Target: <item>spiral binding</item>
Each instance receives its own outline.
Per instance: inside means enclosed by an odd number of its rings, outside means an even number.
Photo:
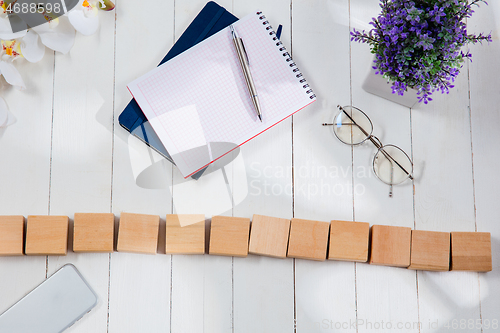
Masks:
[[[314,99],[316,96],[311,88],[310,88],[302,74],[296,65],[293,61],[290,54],[286,50],[286,49],[276,35],[272,27],[266,19],[265,15],[260,12],[256,12],[263,24],[269,32],[269,35],[273,35],[273,41],[277,41],[275,46],[280,47],[279,50],[281,52],[285,52],[281,54],[286,57],[286,62],[292,62],[288,65],[292,70],[293,73],[297,73],[295,75],[297,79],[301,79],[298,81],[303,84],[303,89],[305,89],[307,94],[308,94],[310,99]]]

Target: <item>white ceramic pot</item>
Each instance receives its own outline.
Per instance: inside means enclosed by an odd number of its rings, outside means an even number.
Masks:
[[[375,74],[375,69],[373,69],[371,64],[370,70],[362,86],[365,91],[391,101],[402,105],[408,107],[412,108],[418,104],[417,90],[410,88],[404,93],[404,96],[401,96],[396,93],[394,95],[392,92],[392,83],[388,82],[383,76],[379,74]]]

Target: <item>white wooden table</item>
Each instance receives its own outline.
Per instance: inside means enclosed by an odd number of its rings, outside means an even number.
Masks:
[[[243,178],[249,193],[223,214],[250,217],[255,213],[289,218],[294,217],[323,220],[342,219],[439,231],[486,231],[492,233],[493,271],[485,274],[458,272],[437,273],[332,261],[319,262],[251,256],[244,258],[205,256],[110,254],[75,254],[70,251],[66,257],[32,257],[0,258],[0,313],[68,261],[75,264],[100,296],[99,305],[68,331],[75,332],[384,332],[392,330],[399,332],[500,332],[500,226],[500,179],[498,175],[500,135],[500,60],[500,3],[494,1],[482,6],[468,23],[470,32],[492,32],[494,43],[471,46],[474,62],[465,64],[450,95],[435,94],[432,103],[411,110],[362,91],[361,87],[372,57],[367,46],[350,42],[350,28],[363,29],[380,8],[375,0],[222,0],[218,2],[240,18],[256,8],[262,9],[273,26],[284,25],[282,39],[318,96],[318,101],[242,147],[240,155],[244,164]],[[177,170],[148,150],[118,125],[117,117],[131,98],[125,85],[156,65],[204,5],[202,0],[167,0],[147,1],[117,0],[115,13],[101,13],[101,30],[92,37],[78,36],[74,47],[67,56],[47,52],[41,64],[17,63],[28,87],[23,93],[5,86],[2,92],[18,122],[0,133],[0,214],[43,214],[72,216],[76,212],[131,212],[157,214],[175,213],[176,187],[182,180]],[[397,144],[410,154],[415,163],[415,181],[395,188],[393,198],[388,198],[388,189],[370,171],[374,148],[368,145],[352,149],[337,141],[330,130],[319,125],[332,118],[337,104],[352,104],[364,110],[374,122],[374,132],[383,142]]]

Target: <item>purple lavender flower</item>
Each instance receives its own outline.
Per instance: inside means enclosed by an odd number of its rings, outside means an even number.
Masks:
[[[351,40],[370,44],[372,53],[376,55],[374,60],[376,72],[391,80],[393,93],[401,95],[410,87],[418,90],[419,102],[427,103],[432,100],[429,96],[438,89],[442,93],[448,93],[462,65],[465,58],[471,59],[471,55],[467,50],[466,54],[460,50],[465,44],[486,41],[491,42],[491,34],[468,35],[464,19],[471,17],[473,5],[479,6],[479,2],[487,3],[483,0],[381,0],[380,6],[382,10],[378,18],[373,18],[370,23],[374,28],[367,32],[354,29],[351,33]]]

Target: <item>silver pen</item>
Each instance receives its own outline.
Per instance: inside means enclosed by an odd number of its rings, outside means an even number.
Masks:
[[[252,77],[249,65],[248,57],[246,53],[242,39],[238,36],[235,30],[231,24],[230,26],[231,34],[240,63],[247,85],[249,93],[255,108],[258,116],[262,123],[262,116],[256,88]]]

